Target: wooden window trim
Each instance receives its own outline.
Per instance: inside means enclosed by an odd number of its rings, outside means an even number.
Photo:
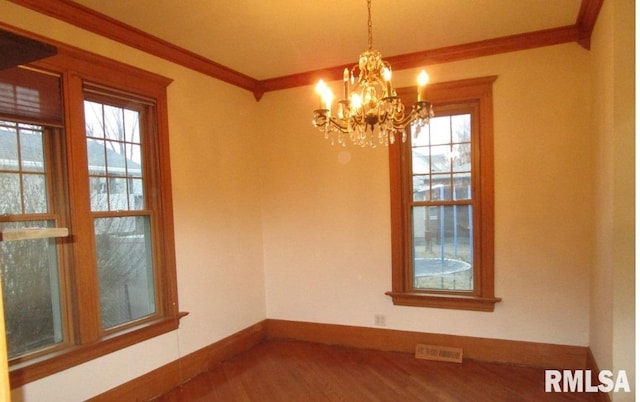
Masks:
[[[155,157],[150,168],[158,186],[152,190],[156,195],[151,202],[158,212],[155,218],[161,225],[155,225],[154,236],[160,236],[155,258],[160,262],[156,269],[162,302],[158,307],[160,314],[134,324],[125,326],[117,331],[101,331],[99,308],[93,309],[99,314],[87,314],[77,309],[73,309],[75,328],[70,335],[69,343],[60,348],[53,347],[49,353],[38,353],[36,358],[16,359],[10,368],[10,387],[15,388],[99,357],[177,329],[181,318],[188,315],[178,310],[177,282],[169,153],[168,116],[166,89],[172,80],[152,73],[74,48],[57,43],[58,55],[29,64],[31,67],[61,75],[67,147],[73,148],[73,155],[55,155],[66,164],[69,171],[79,171],[86,162],[86,151],[83,114],[84,84],[89,82],[93,86],[102,86],[116,92],[130,93],[153,100],[155,109],[153,128]],[[62,250],[70,255],[74,277],[68,282],[60,285],[72,289],[69,293],[74,300],[98,304],[96,270],[78,268],[78,262],[87,260],[87,256],[95,255],[95,247],[91,241],[84,241],[74,234],[80,224],[84,233],[93,233],[90,219],[76,219],[89,209],[90,202],[88,194],[81,196],[81,189],[87,185],[84,175],[75,174],[56,180],[62,180],[70,193],[69,212],[76,230],[72,230],[68,239],[61,240],[65,245]],[[95,286],[85,286],[89,283]]]
[[[408,146],[389,146],[392,249],[392,290],[387,293],[395,305],[442,308],[493,312],[495,304],[502,300],[494,295],[494,172],[493,153],[493,116],[492,87],[497,76],[486,77],[432,84],[425,91],[427,99],[435,105],[444,105],[454,103],[477,102],[479,106],[480,154],[479,178],[481,183],[479,195],[481,206],[480,244],[476,248],[481,263],[480,278],[474,278],[474,292],[467,294],[463,293],[413,289],[409,262],[411,257],[410,248],[410,217],[407,210],[409,178],[404,161]],[[397,91],[405,100],[415,96],[413,89]]]

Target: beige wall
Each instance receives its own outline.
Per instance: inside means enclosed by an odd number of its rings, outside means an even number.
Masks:
[[[256,176],[260,169],[259,129],[253,118],[259,107],[252,94],[192,71],[40,15],[5,1],[0,1],[0,21],[131,64],[173,79],[168,89],[169,119],[179,297],[180,309],[191,313],[181,323],[179,330],[100,358],[32,383],[13,391],[13,401],[80,401],[107,390],[249,326],[265,318],[264,282],[262,264],[261,225],[258,182]]]
[[[593,34],[592,53],[593,118],[597,142],[596,155],[596,233],[595,262],[592,274],[590,347],[600,369],[625,370],[634,390],[635,374],[635,260],[635,176],[635,145],[634,141],[635,129],[634,2],[629,0],[605,1]],[[634,400],[635,392],[631,394],[611,394],[614,401]]]
[[[601,366],[624,367],[627,344],[613,341],[627,339],[629,276],[622,259],[617,266],[627,275],[617,280],[603,262],[613,254],[614,234],[629,217],[626,212],[604,215],[600,207],[624,204],[629,188],[625,180],[611,184],[605,179],[630,166],[612,157],[628,145],[628,136],[613,145],[607,134],[614,120],[614,106],[623,102],[614,91],[613,67],[607,64],[607,36],[613,28],[610,22],[599,36],[605,48],[598,59],[574,43],[428,67],[433,82],[498,74],[494,89],[496,192],[496,295],[503,298],[493,313],[469,312],[394,306],[384,292],[390,289],[388,158],[384,149],[332,148],[309,123],[317,101],[311,86],[266,94],[258,104],[249,93],[6,2],[0,2],[0,21],[132,64],[174,79],[169,88],[169,112],[180,309],[191,313],[181,322],[181,329],[35,382],[13,392],[14,401],[83,400],[198,349],[265,318],[373,326],[374,314],[386,314],[388,328],[576,345],[591,345]],[[416,71],[397,71],[394,78],[397,86],[412,85]],[[600,101],[593,105],[590,81]],[[591,61],[603,67],[591,69]],[[596,113],[595,122],[585,117]],[[596,176],[597,165],[605,168]],[[603,80],[590,78],[597,73]]]
[[[388,328],[586,346],[589,339],[589,275],[593,254],[592,150],[594,145],[589,126],[589,53],[575,44],[563,45],[429,67],[432,83],[498,74],[494,88],[496,191],[496,295],[503,298],[493,313],[458,311],[394,306],[384,292],[390,290],[390,252],[388,163],[385,149],[334,148],[310,125],[311,111],[317,102],[311,87],[268,93],[260,103],[267,131],[263,207],[267,317],[272,318],[365,326],[373,326],[375,314],[385,314]],[[412,85],[416,71],[395,72],[396,85]]]

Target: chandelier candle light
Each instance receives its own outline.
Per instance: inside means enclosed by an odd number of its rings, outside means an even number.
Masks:
[[[372,49],[371,0],[367,0],[368,14],[368,50],[360,54],[358,65],[345,69],[343,75],[343,98],[338,102],[337,115],[332,115],[332,103],[335,95],[321,79],[316,86],[316,91],[320,97],[320,107],[314,111],[313,125],[321,130],[332,145],[336,142],[344,147],[349,139],[354,145],[376,147],[376,143],[387,146],[396,142],[396,136],[400,135],[402,142],[406,142],[406,127],[411,125],[417,134],[419,128],[429,123],[429,119],[434,116],[431,103],[424,99],[423,91],[429,79],[426,71],[422,70],[418,77],[417,101],[413,105],[410,112],[406,114],[404,105],[396,93],[391,82],[392,69],[389,63],[383,60],[380,52]],[[355,82],[356,72],[358,78]]]

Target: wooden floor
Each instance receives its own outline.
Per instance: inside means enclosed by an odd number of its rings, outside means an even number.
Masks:
[[[364,350],[299,342],[269,341],[260,344],[249,351],[239,355],[194,378],[180,387],[154,400],[155,402],[232,401],[417,401],[460,401],[489,402],[512,401],[599,401],[597,394],[550,394],[544,392],[544,370],[472,361],[457,363],[434,362],[416,359],[410,354]]]

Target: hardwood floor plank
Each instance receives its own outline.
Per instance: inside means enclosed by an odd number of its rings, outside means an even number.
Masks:
[[[398,352],[387,352],[291,341],[267,341],[218,365],[209,371],[195,377],[181,386],[154,400],[156,402],[231,401],[271,402],[276,401],[358,401],[429,401],[438,402],[473,401],[478,402],[525,401],[597,401],[599,395],[586,393],[544,393],[544,369],[507,365],[466,360],[462,363],[435,362],[417,359],[411,354]]]

